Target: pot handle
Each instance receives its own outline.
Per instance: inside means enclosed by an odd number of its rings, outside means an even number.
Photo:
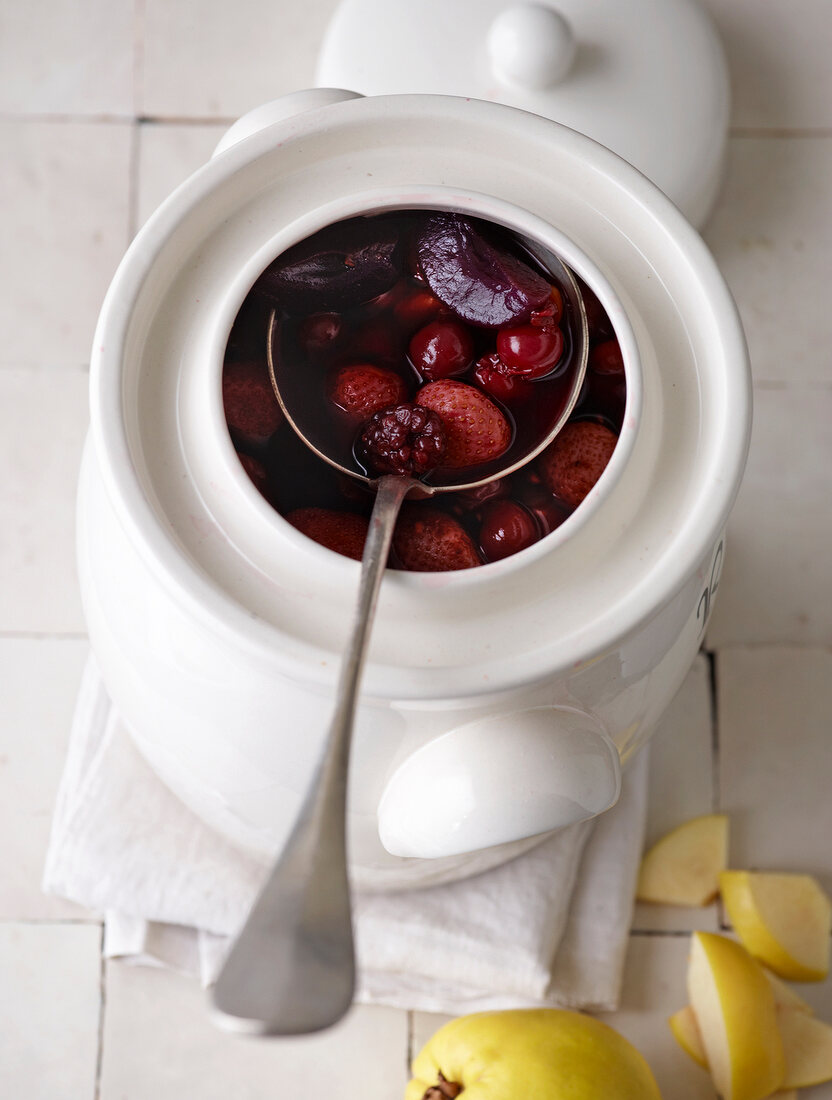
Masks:
[[[305,112],[350,99],[363,98],[360,94],[349,90],[332,88],[311,88],[290,93],[253,109],[242,116],[226,131],[213,152],[212,157],[224,152],[238,142],[275,123]]]
[[[620,795],[621,775],[618,750],[596,719],[585,713],[568,707],[545,706],[480,719],[461,726],[427,743],[402,762],[387,783],[378,808],[379,835],[385,850],[398,857],[435,858],[456,855],[540,835],[595,816],[615,805]]]

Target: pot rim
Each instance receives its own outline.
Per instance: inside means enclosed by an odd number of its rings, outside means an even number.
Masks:
[[[128,331],[136,299],[166,240],[181,219],[235,173],[272,150],[281,138],[316,128],[323,113],[351,117],[368,110],[440,110],[457,114],[461,104],[482,123],[510,113],[512,124],[536,132],[541,140],[551,140],[553,133],[574,154],[617,184],[684,254],[708,294],[727,358],[747,366],[745,343],[736,308],[716,264],[698,234],[657,187],[620,158],[584,135],[511,107],[444,96],[409,95],[362,98],[318,109],[274,124],[240,142],[200,169],[164,202],[131,244],[107,292],[96,331],[91,367],[91,432],[109,499],[143,561],[185,610],[216,632],[233,635],[235,646],[293,676],[324,685],[334,683],[337,668],[333,661],[321,669],[316,647],[296,641],[290,653],[273,644],[280,631],[270,623],[255,619],[229,595],[200,575],[165,531],[145,494],[133,465],[123,415],[122,369]],[[397,699],[492,694],[531,682],[603,653],[668,602],[705,557],[723,526],[735,497],[747,451],[750,428],[750,381],[747,370],[734,370],[726,381],[735,413],[733,433],[724,435],[720,460],[725,476],[711,490],[705,511],[710,521],[693,530],[683,553],[665,556],[662,569],[651,572],[649,586],[637,584],[626,606],[628,614],[604,622],[605,631],[585,630],[580,650],[561,665],[530,669],[523,676],[491,677],[485,681],[476,667],[401,669],[402,677],[392,676],[390,667],[368,665],[365,678],[368,697]],[[595,514],[591,502],[586,502],[561,527],[526,551],[500,562],[451,575],[455,584],[474,585],[490,581],[502,570],[523,568],[533,555],[543,555],[568,537]],[[620,441],[599,488],[599,500],[612,486],[630,453]],[[249,485],[252,503],[268,511],[273,523],[290,527]],[[430,576],[387,572],[406,585],[430,585]],[[357,576],[357,563],[341,559],[334,567]],[[228,439],[228,447],[241,479],[248,481]],[[306,554],[310,553],[309,540],[294,531]],[[333,568],[331,551],[315,547]],[[591,276],[586,280],[595,289],[605,282]],[[574,266],[582,276],[588,267]]]

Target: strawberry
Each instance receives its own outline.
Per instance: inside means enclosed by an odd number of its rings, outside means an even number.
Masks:
[[[367,519],[356,514],[314,507],[296,509],[286,514],[285,519],[302,533],[327,548],[343,555],[357,560],[361,559],[369,525]]]
[[[266,366],[263,362],[245,360],[225,363],[222,379],[222,391],[225,415],[229,428],[240,438],[253,444],[264,443],[282,423],[283,415],[274,393]]]
[[[508,449],[512,438],[512,429],[503,413],[483,392],[462,381],[444,379],[428,383],[417,394],[415,400],[418,405],[431,409],[441,417],[447,437],[447,446],[443,465],[449,468],[460,468],[479,465],[497,458]]]
[[[573,508],[578,506],[597,482],[607,465],[617,443],[617,435],[604,425],[593,421],[578,421],[567,424],[538,460],[538,468],[543,481],[552,493],[565,503]]]
[[[439,510],[417,505],[403,510],[398,519],[393,538],[393,546],[402,568],[413,571],[448,571],[470,568],[483,564],[471,537],[454,518]]]
[[[369,364],[355,364],[341,367],[335,374],[331,382],[330,393],[332,401],[352,419],[359,421],[366,420],[382,409],[398,404],[406,399],[406,388],[403,379],[392,370]]]

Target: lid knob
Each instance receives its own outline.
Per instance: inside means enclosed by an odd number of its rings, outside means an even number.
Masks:
[[[571,66],[576,52],[576,42],[571,26],[561,13],[549,6],[538,3],[522,3],[504,10],[492,22],[488,35],[488,48],[493,74],[505,85],[534,90],[550,87],[563,79]]]

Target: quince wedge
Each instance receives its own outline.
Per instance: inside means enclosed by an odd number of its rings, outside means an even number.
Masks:
[[[728,870],[720,874],[720,890],[729,918],[740,939],[754,957],[780,977],[798,981],[821,981],[829,972],[830,938],[832,931],[832,902],[813,877],[801,874],[779,874]]]
[[[778,1025],[782,1039],[786,1066],[784,1085],[791,1088],[808,1087],[832,1080],[832,1027],[802,1011],[791,1008],[780,1008],[778,1012]]]
[[[702,1067],[707,1068],[707,1059],[695,1014],[692,1008],[688,1005],[679,1010],[670,1017],[668,1021],[672,1033],[677,1042],[687,1055]]]
[[[695,932],[692,938],[687,980],[690,1003],[697,1021],[709,1069],[717,1091],[724,1100],[763,1100],[782,1087],[785,1079],[785,1062],[772,989],[762,969],[743,946],[728,938],[713,933]]]
[[[707,1061],[697,1020],[692,1008],[688,1005],[679,1010],[669,1018],[670,1028],[680,1047],[700,1066],[707,1069]],[[772,1100],[796,1100],[797,1094],[796,1089],[787,1089],[772,1094]]]
[[[798,994],[789,986],[764,966],[763,970],[774,994],[775,1005],[778,1010],[782,1008],[799,1011],[811,1015],[815,1014],[813,1008]]]
[[[718,894],[720,872],[726,868],[728,843],[728,817],[720,814],[711,814],[689,820],[662,837],[643,857],[635,896],[641,901],[686,906],[705,906]]]
[[[405,1100],[451,1100],[462,1093],[465,1100],[597,1100],[661,1100],[659,1089],[645,1059],[630,1043],[609,1026],[589,1016],[572,1011],[552,1009],[523,1009],[473,1014],[449,1021],[434,1034],[413,1061],[412,1078],[406,1089]]]

